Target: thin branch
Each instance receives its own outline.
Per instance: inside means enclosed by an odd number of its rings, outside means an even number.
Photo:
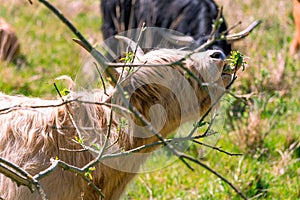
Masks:
[[[35,187],[40,196],[42,200],[47,200],[47,197],[38,180],[33,177],[28,173],[20,167],[0,157],[0,173],[1,173],[10,178],[11,180],[16,182],[18,186],[23,185],[27,187],[31,192],[34,192],[32,185]]]
[[[219,20],[222,18],[223,9],[222,5],[219,9],[218,14],[215,20],[215,22],[213,26],[213,28],[209,37],[210,37],[210,40],[214,40],[216,36],[216,33],[220,27],[221,23],[224,23]]]
[[[92,46],[85,38],[77,29],[69,20],[67,20],[61,12],[60,10],[59,10],[46,0],[37,0],[43,4],[57,16],[61,21],[62,22],[73,32],[84,45],[85,47],[89,52],[93,50],[93,48]]]
[[[61,103],[45,105],[16,105],[9,107],[5,107],[7,108],[0,109],[0,115],[3,114],[7,114],[11,112],[24,109],[24,110],[29,109],[34,109],[47,108],[51,108],[60,107],[74,102],[79,103],[86,104],[90,104],[102,106],[106,106],[119,109],[122,111],[129,113],[130,111],[122,106],[115,104],[103,102],[86,101],[80,100],[78,100],[82,97],[77,97],[76,99],[66,100]]]
[[[70,149],[64,148],[60,148],[58,149],[62,151],[73,152],[85,152],[89,150],[82,148],[84,149]]]
[[[136,55],[138,51],[139,47],[139,44],[143,34],[146,29],[145,25],[145,21],[142,25],[141,30],[138,37],[135,49],[134,48],[133,58],[131,62],[130,62],[131,64],[134,63],[135,60],[137,56]],[[139,68],[132,73],[127,73],[127,76],[124,78],[128,78],[130,74],[131,76],[135,73],[142,67],[140,66]],[[123,74],[125,66],[124,66],[123,67],[122,74]],[[128,71],[130,72],[131,70],[131,66]],[[124,62],[124,65],[127,63],[125,62]],[[142,53],[144,53],[143,51]],[[120,82],[120,79],[119,80]]]
[[[64,162],[59,160],[51,159],[51,166],[46,169],[45,170],[40,172],[36,175],[33,177],[37,180],[40,180],[47,176],[51,173],[58,167],[59,167],[65,170],[72,172],[81,176],[88,184],[90,186],[99,194],[100,194],[101,198],[104,198],[103,194],[99,188],[86,176],[85,175],[85,171],[80,168],[70,165]]]
[[[156,146],[160,146],[164,145],[164,143],[160,141],[158,141],[150,144],[146,144],[135,148],[127,151],[114,153],[110,154],[103,155],[103,156],[100,160],[100,161],[104,160],[109,159],[120,157],[130,155],[130,154],[139,152],[145,149],[150,148]],[[190,141],[194,142],[194,140],[198,142],[196,139],[199,139],[195,136],[193,137],[183,137],[179,138],[165,139],[164,141],[168,143],[177,143],[181,142]],[[231,153],[220,149],[220,151],[218,152],[224,153],[231,156],[239,156],[243,154],[238,153]],[[214,147],[205,143],[197,143],[199,144],[209,148],[217,148],[216,150],[220,148]]]
[[[105,95],[109,96],[107,93],[105,83],[100,71],[96,63],[94,61],[93,64],[94,64],[99,76],[103,87],[104,93]]]
[[[214,146],[208,145],[210,144],[203,143],[194,139],[193,141],[192,139],[193,142],[209,148],[213,149],[226,154],[230,156],[240,156],[244,154],[236,153],[230,153],[226,151],[225,151],[220,148]]]
[[[70,110],[68,104],[66,104],[66,110],[72,123],[75,128],[76,131],[78,135],[79,136],[81,137],[82,135],[80,130],[76,123]],[[86,182],[91,186],[99,193],[102,198],[104,198],[104,195],[98,187],[94,184],[92,184],[92,182],[89,178],[84,175],[86,174],[81,175]],[[109,130],[108,128],[109,132],[107,133],[107,137],[105,138],[105,142],[104,146],[100,152],[98,156],[98,158],[101,158],[103,154],[105,148],[107,144],[110,132],[110,129],[111,121],[110,121]],[[62,102],[64,102],[65,101],[60,93],[60,92],[56,86],[56,84],[54,84],[55,87],[58,93],[61,98]],[[81,169],[85,172],[87,172],[88,171],[90,167],[89,167]],[[92,149],[91,148],[85,145],[81,144],[84,148],[88,149]],[[111,110],[110,120],[111,120],[112,118],[112,114],[113,110]]]
[[[61,99],[62,99],[62,102],[64,102],[64,100],[56,84],[57,83],[53,83],[54,86],[56,91]]]
[[[107,59],[88,42],[85,38],[76,28],[60,11],[49,2],[46,0],[37,0],[43,4],[57,16],[71,31],[75,34],[78,39],[73,39],[73,40],[85,49],[93,56],[103,69],[105,73],[105,75],[112,85],[116,84],[115,83],[118,78],[118,72],[113,69],[109,68],[106,68],[105,61],[107,61]]]
[[[120,137],[121,129],[118,134],[118,135],[117,139],[113,142],[111,142],[113,143],[106,147],[108,148],[105,149],[109,149],[110,148],[119,142],[120,138]]]
[[[95,159],[89,163],[87,164],[83,167],[82,168],[83,171],[87,171],[90,167],[93,167],[100,161],[104,154],[104,152],[106,148],[107,147],[111,132],[111,128],[113,116],[113,110],[111,110],[109,122],[108,127],[107,133],[105,139],[104,144],[102,148]]]
[[[26,175],[22,175],[23,170],[17,166],[11,166],[12,163],[7,162],[4,166],[3,162],[3,158],[0,158],[0,173],[3,174],[8,177],[12,180],[17,183],[18,186],[23,185],[27,187],[31,192],[35,192],[34,191],[32,187],[32,184]]]
[[[221,33],[221,35],[225,35],[229,33],[229,32],[237,27],[237,26],[242,24],[242,22],[240,21],[238,22],[232,26],[228,28],[228,29]]]
[[[203,163],[199,160],[185,154],[183,154],[179,155],[183,158],[193,162],[201,166],[215,175],[231,187],[239,196],[245,200],[247,200],[247,197],[236,187],[228,180],[216,171],[211,168],[205,164]]]
[[[202,124],[200,123],[204,121],[204,120],[209,114],[212,110],[219,102],[226,92],[226,90],[224,90],[212,104],[202,117],[201,116],[200,120],[198,120],[197,124]],[[194,134],[199,127],[200,126],[195,125],[193,129],[190,131],[189,136],[190,137]],[[206,133],[204,133],[198,136],[199,138],[207,136],[206,135]]]

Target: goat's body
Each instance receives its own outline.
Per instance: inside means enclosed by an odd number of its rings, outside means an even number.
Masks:
[[[4,114],[0,115],[0,122],[1,126],[0,135],[0,157],[4,158],[18,165],[32,175],[36,174],[50,166],[50,158],[58,157],[61,160],[67,163],[81,168],[95,157],[88,151],[79,152],[70,150],[82,149],[82,146],[75,142],[74,139],[77,134],[72,123],[65,107],[50,108],[26,109],[22,109]],[[56,169],[51,175],[44,178],[41,183],[49,199],[57,200],[76,199],[83,197],[86,199],[96,199],[100,196],[79,176],[74,175],[76,174],[60,169]],[[98,164],[93,176],[95,184],[101,188],[107,199],[117,199],[122,193],[126,185],[134,175],[134,173],[121,172],[103,164]],[[0,193],[2,198],[11,200],[16,199],[22,200],[41,199],[37,193],[31,193],[26,187],[22,186],[19,189],[16,184],[4,176],[0,174]],[[51,101],[21,97],[16,97],[0,94],[0,101],[2,106],[8,107],[16,105],[30,106],[31,105],[57,105],[61,101]],[[108,119],[106,115],[109,112],[107,107],[93,105],[83,107],[88,111],[95,110],[99,121],[98,128],[102,128],[101,132],[106,135]],[[131,166],[137,172],[140,161],[133,162],[125,159],[116,159],[114,161],[121,165]],[[122,139],[118,145],[120,149],[126,149],[124,142],[129,141],[129,138],[123,138],[127,136],[122,134]],[[78,110],[77,105],[68,107],[69,111],[73,116]],[[115,140],[117,136],[112,135],[111,140]],[[101,92],[97,96],[104,96]],[[116,125],[115,120],[111,124]],[[126,147],[130,146],[127,142]],[[81,116],[85,118],[90,116]]]
[[[147,27],[158,27],[170,29],[177,31],[185,35],[192,36],[196,42],[196,45],[199,46],[205,42],[211,33],[214,21],[217,17],[219,9],[213,0],[164,0],[166,1],[158,0],[147,0],[143,1],[139,0],[101,0],[101,9],[103,17],[103,23],[102,30],[104,38],[106,39],[118,33],[128,30],[142,27],[143,22]],[[220,49],[227,55],[231,52],[231,45],[225,41],[217,41],[209,48],[214,49]],[[223,21],[217,33],[219,34],[227,30],[226,22]]]
[[[63,107],[58,108],[32,109],[29,108],[11,112],[7,114],[0,115],[1,133],[0,156],[5,158],[18,165],[31,174],[34,175],[50,166],[50,158],[54,158],[57,156],[68,163],[72,164],[79,167],[86,163],[92,159],[88,152],[80,153],[75,153],[60,151],[59,148],[75,149],[81,147],[72,141],[75,135],[74,130],[68,128],[59,130],[62,127],[68,127],[71,123],[67,116]],[[82,184],[82,180],[78,177],[73,175],[69,172],[64,172],[60,169],[54,172],[51,176],[45,178],[42,183],[50,199],[71,199],[72,195],[77,198],[80,197],[80,191],[85,189],[76,187]],[[29,190],[25,187],[17,188],[16,184],[12,182],[1,174],[0,186],[0,194],[5,199],[40,199],[37,193],[31,194]],[[46,101],[39,99],[32,99],[24,97],[12,97],[1,94],[1,105],[7,107],[15,105],[51,105],[59,103],[59,101]]]
[[[98,144],[102,147],[107,133],[112,108],[104,105],[88,104],[73,102],[63,106],[55,106],[44,108],[29,108],[28,106],[55,105],[60,104],[60,100],[51,101],[34,98],[10,96],[0,93],[0,109],[17,106],[23,106],[23,108],[15,108],[0,112],[0,156],[18,165],[32,175],[37,174],[51,165],[50,158],[58,157],[62,161],[81,168],[95,158],[90,151],[73,151],[82,149],[81,145],[74,141],[75,136],[84,133],[86,145]],[[196,119],[208,110],[210,105],[211,97],[207,90],[199,86],[195,80],[186,78],[183,70],[177,66],[166,66],[153,68],[141,68],[120,83],[126,93],[130,95],[130,102],[147,120],[151,120],[152,125],[165,137],[174,130],[183,122]],[[146,160],[147,153],[154,148],[143,149],[140,154],[104,160],[96,165],[96,170],[92,172],[94,184],[101,189],[106,199],[118,199],[124,191],[127,184],[139,170],[140,165]],[[158,140],[154,135],[138,123],[141,122],[117,110],[112,117],[111,132],[108,143],[112,147],[104,153],[118,152],[135,148]],[[99,198],[99,194],[80,177],[70,172],[58,168],[48,176],[41,180],[41,184],[50,200],[93,199]],[[211,71],[209,80],[216,81],[221,77],[222,69],[221,60],[211,59],[211,52],[203,52],[194,55],[184,61],[184,65],[190,69],[195,75],[204,80],[199,73],[204,74]],[[32,200],[40,198],[37,192],[31,193],[28,188],[22,186],[18,188],[16,184],[4,175],[0,175],[0,196],[7,200]],[[148,60],[148,64],[165,64],[174,62],[184,57],[188,53],[176,50],[160,50],[146,54],[140,59],[141,64]],[[91,93],[71,93],[65,99],[72,99],[89,100],[93,102],[102,102],[108,99],[101,90]],[[121,106],[126,106],[121,95],[116,90],[113,96],[108,97],[114,102]],[[127,129],[117,130],[122,116],[129,120]],[[154,114],[151,108],[159,103],[164,109],[154,109]],[[166,116],[165,121],[161,124],[162,116]]]

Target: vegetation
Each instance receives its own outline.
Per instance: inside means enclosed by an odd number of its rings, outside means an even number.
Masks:
[[[227,1],[218,0],[219,5],[223,5],[224,15],[229,26],[236,24],[238,19],[244,22],[235,29],[241,29],[256,19],[263,19],[263,24],[245,39],[235,44],[233,47],[248,57],[245,71],[238,74],[238,78],[232,88],[238,99],[229,95],[225,96],[222,102],[226,109],[223,113],[225,120],[218,129],[218,141],[215,145],[229,152],[243,153],[243,156],[231,156],[199,146],[191,145],[186,149],[196,156],[203,157],[203,161],[228,179],[241,189],[249,197],[255,199],[300,199],[300,113],[299,62],[300,56],[292,57],[287,53],[294,30],[291,1],[251,0],[239,1],[235,0]],[[41,5],[34,1],[32,6],[25,0],[10,1],[6,0],[1,0],[0,15],[13,25],[17,31],[21,44],[21,50],[25,59],[16,64],[0,65],[0,91],[10,94],[20,94],[51,98],[56,98],[57,93],[52,85],[56,77],[66,74],[75,79],[83,63],[86,56],[85,51],[72,41],[73,35],[57,18]],[[134,180],[127,191],[124,199],[238,199],[237,194],[227,185],[199,166],[194,165],[195,171],[191,171],[180,162],[175,162],[176,158],[166,151],[159,151],[148,160],[144,167],[148,172],[142,173]],[[73,1],[69,0],[62,1],[54,0],[54,4],[62,10],[64,14],[70,18],[82,33],[95,43],[101,41],[101,34],[100,30],[101,20],[98,0]],[[159,170],[153,171],[151,166],[161,166]]]

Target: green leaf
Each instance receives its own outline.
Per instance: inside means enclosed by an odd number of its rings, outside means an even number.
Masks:
[[[93,173],[91,172],[96,170],[96,167],[92,167],[88,168],[89,169],[85,172],[85,176],[92,180],[93,180],[92,174]]]
[[[229,61],[229,65],[234,68],[242,67],[243,72],[245,68],[245,64],[246,64],[248,63],[244,61],[244,55],[242,54],[238,51],[231,51],[231,54],[228,60]]]
[[[130,51],[131,52],[126,52],[125,55],[125,57],[123,57],[119,60],[125,63],[132,63],[134,59],[135,55],[134,53]]]
[[[60,90],[60,94],[63,96],[65,96],[69,94],[70,92],[71,91],[65,88],[61,91]]]
[[[77,136],[75,136],[75,142],[76,140],[79,144],[83,144],[84,140],[84,138],[80,138]]]

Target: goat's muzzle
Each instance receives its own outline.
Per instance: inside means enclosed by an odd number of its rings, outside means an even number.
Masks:
[[[228,64],[227,59],[226,61],[226,56],[222,51],[218,50],[210,50],[210,55],[209,55],[212,60],[217,64],[218,68],[218,69],[221,73],[221,77],[223,81],[225,87],[231,82],[233,74],[238,70],[236,69],[231,69],[231,68]]]

